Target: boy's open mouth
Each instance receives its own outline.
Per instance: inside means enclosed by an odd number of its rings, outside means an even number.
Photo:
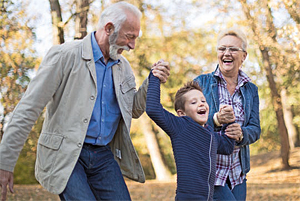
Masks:
[[[197,113],[202,115],[206,113],[206,110],[199,110]]]

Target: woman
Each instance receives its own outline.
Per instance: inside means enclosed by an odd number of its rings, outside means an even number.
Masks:
[[[218,45],[217,49],[218,63],[216,70],[209,74],[204,74],[199,76],[195,79],[202,88],[210,108],[209,118],[208,123],[218,132],[223,124],[235,122],[228,126],[225,132],[237,141],[233,154],[229,155],[217,155],[216,177],[214,191],[214,200],[246,200],[246,175],[250,169],[250,161],[249,144],[253,143],[259,139],[261,130],[260,126],[259,111],[259,105],[258,88],[252,83],[250,79],[241,69],[243,63],[247,56],[247,41],[245,36],[241,31],[234,29],[227,29],[220,34],[218,38]]]

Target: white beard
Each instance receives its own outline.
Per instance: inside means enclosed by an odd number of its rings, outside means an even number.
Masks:
[[[130,50],[128,46],[121,46],[117,45],[114,43],[112,44],[110,44],[109,50],[109,54],[110,58],[114,60],[118,60],[121,56],[122,55],[118,53],[118,50],[122,49],[128,51]]]
[[[121,54],[118,53],[118,50],[122,49],[128,51],[131,49],[127,46],[120,46],[116,44],[116,41],[118,36],[118,32],[114,32],[109,38],[109,44],[110,42],[109,51],[109,55],[111,59],[116,60],[120,59],[121,55]]]

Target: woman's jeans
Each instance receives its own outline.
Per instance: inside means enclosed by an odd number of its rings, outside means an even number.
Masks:
[[[78,161],[72,173],[65,189],[59,196],[61,200],[126,200],[130,200],[130,196],[126,185],[124,180],[120,169],[117,163],[114,159],[114,157],[109,146],[97,146],[84,144]]]
[[[216,201],[245,201],[246,199],[247,188],[246,183],[246,179],[244,179],[243,183],[236,186],[231,190],[226,182],[225,186],[214,186],[214,191],[213,200]]]

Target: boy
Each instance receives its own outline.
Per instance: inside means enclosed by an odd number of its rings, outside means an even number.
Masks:
[[[146,104],[146,111],[149,117],[168,134],[171,140],[177,171],[177,181],[176,200],[212,200],[214,185],[216,167],[216,154],[232,154],[234,147],[234,140],[227,137],[224,133],[225,126],[222,127],[223,131],[221,136],[213,132],[212,128],[206,124],[209,112],[209,107],[199,85],[195,82],[190,82],[177,91],[175,98],[175,107],[178,117],[165,110],[160,103],[160,81],[154,76],[155,72],[150,72]]]

